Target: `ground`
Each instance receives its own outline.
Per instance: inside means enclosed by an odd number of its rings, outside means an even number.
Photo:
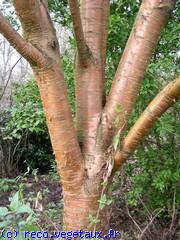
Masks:
[[[37,218],[36,224],[38,225],[40,229],[44,231],[62,230],[63,199],[62,201],[62,190],[60,185],[58,176],[54,173],[50,173],[49,175],[38,175],[35,170],[32,175],[27,175],[19,176],[13,179],[0,179],[0,207],[4,206],[8,206],[10,202],[9,198],[16,192],[20,189],[22,190],[25,202],[30,202],[31,206],[34,210],[36,214]],[[113,229],[123,231],[123,240],[133,240],[137,239],[146,240],[179,240],[178,233],[178,219],[175,219],[172,225],[171,233],[169,232],[169,228],[165,226],[157,225],[159,223],[155,221],[152,224],[150,219],[148,224],[139,224],[141,223],[145,223],[145,216],[140,216],[138,208],[128,208],[125,203],[121,198],[122,192],[126,192],[126,189],[121,189],[121,193],[117,191],[114,197],[117,200],[113,203],[112,210],[112,216],[110,222],[110,227]],[[138,233],[142,232],[144,231],[143,237],[141,238],[138,237]]]

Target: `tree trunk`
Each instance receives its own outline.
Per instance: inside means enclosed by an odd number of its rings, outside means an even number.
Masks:
[[[110,216],[107,206],[102,209],[100,209],[99,201],[102,195],[106,192],[103,188],[103,182],[98,175],[96,179],[90,179],[87,177],[84,181],[81,191],[71,193],[73,192],[64,191],[63,198],[64,196],[64,221],[65,229],[73,231],[82,229],[84,231],[88,230],[91,231],[102,231],[104,234],[109,228],[109,220]]]
[[[66,230],[76,230],[80,229],[85,230],[93,230],[94,226],[89,220],[90,216],[96,217],[98,210],[98,201],[100,197],[100,191],[98,194],[98,191],[89,193],[85,193],[83,189],[81,190],[83,191],[72,193],[64,192],[64,223]]]

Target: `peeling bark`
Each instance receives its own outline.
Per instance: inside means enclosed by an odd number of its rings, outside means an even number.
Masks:
[[[127,122],[132,111],[133,106],[140,88],[141,81],[143,80],[148,64],[156,45],[160,35],[163,29],[167,22],[169,14],[172,10],[176,1],[172,0],[163,1],[157,0],[144,0],[141,6],[131,33],[117,70],[110,93],[108,97],[108,100],[103,113],[104,117],[104,142],[108,145],[111,141],[113,136],[117,133],[118,129],[125,128]],[[120,120],[118,126],[114,123],[118,115]],[[120,106],[121,110],[120,114],[116,109]]]
[[[22,23],[24,34],[28,42],[40,50],[43,49],[43,55],[46,60],[46,64],[41,67],[31,64],[39,88],[47,123],[52,145],[56,159],[58,171],[61,178],[62,185],[64,190],[70,192],[80,191],[82,182],[84,177],[84,163],[73,124],[72,115],[69,106],[63,72],[60,62],[60,58],[59,45],[57,40],[55,31],[46,7],[43,2],[28,0],[25,5],[23,0],[15,0],[14,3],[16,11]]]
[[[71,10],[71,14],[73,25],[76,41],[77,44],[78,56],[80,64],[83,67],[87,67],[88,63],[88,58],[89,60],[90,54],[91,54],[89,49],[86,43],[84,36],[81,19],[79,6],[78,5],[78,1],[76,0],[69,0],[70,10]]]
[[[154,99],[145,110],[135,124],[131,129],[128,134],[125,138],[122,144],[122,149],[116,153],[114,158],[115,160],[115,168],[116,170],[121,167],[123,163],[127,160],[129,155],[132,154],[142,140],[147,134],[149,130],[165,111],[175,103],[179,98],[180,100],[180,77],[177,78],[177,79],[172,82],[169,83]]]
[[[0,14],[0,28],[1,32],[4,36],[17,51],[32,64],[36,65],[36,64],[40,67],[44,65],[46,62],[46,61],[43,56],[42,53],[31,44],[29,43],[21,37],[17,31],[16,32],[2,14]]]
[[[175,0],[144,0],[141,7],[120,63],[113,84],[107,103],[103,112],[103,97],[105,76],[105,62],[109,7],[109,0],[83,0],[79,13],[78,1],[69,0],[77,45],[78,54],[76,66],[76,95],[77,117],[77,134],[73,125],[73,121],[68,100],[63,71],[60,62],[60,52],[55,30],[48,12],[46,0],[14,0],[14,6],[22,24],[24,38],[17,33],[0,14],[0,31],[22,56],[26,58],[30,63],[37,81],[47,122],[49,132],[63,189],[64,199],[64,222],[66,230],[93,230],[94,226],[90,225],[89,215],[100,218],[101,222],[97,225],[97,229],[108,229],[108,219],[104,215],[107,209],[99,210],[99,199],[106,190],[102,183],[109,181],[113,165],[112,152],[106,150],[111,146],[112,136],[126,125],[134,103],[147,66],[161,32],[167,21],[169,13],[174,4]],[[121,151],[115,154],[115,171],[125,161],[129,154],[134,151],[142,137],[146,135],[148,130],[162,113],[174,103],[174,99],[179,99],[179,77],[175,82],[170,84],[162,93],[158,95],[132,129],[123,144]],[[121,118],[117,127],[114,123],[117,115]],[[117,114],[117,108],[119,104],[123,111]]]
[[[104,70],[106,46],[107,30],[107,25],[109,5],[109,1],[105,0],[92,1],[88,0],[83,0],[81,7],[81,16],[84,34],[86,43],[92,54],[89,60],[89,64],[85,70],[79,63],[79,59],[77,62],[76,75],[76,85],[77,119],[77,133],[81,144],[86,146],[92,144],[92,141],[95,141],[96,135],[96,130],[99,123],[102,110],[102,105],[104,86]]]

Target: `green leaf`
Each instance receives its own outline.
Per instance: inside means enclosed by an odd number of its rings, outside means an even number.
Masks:
[[[33,210],[31,208],[29,202],[28,204],[24,204],[19,207],[16,211],[16,213],[21,214],[21,213],[25,213],[32,214],[33,212]]]
[[[0,217],[2,217],[6,216],[9,212],[7,208],[5,207],[0,207]]]
[[[99,202],[99,206],[101,210],[107,205],[110,205],[112,202],[112,200],[107,198],[106,194],[102,194],[104,195],[100,197],[102,198],[97,202]]]
[[[8,222],[6,221],[2,221],[4,222],[0,222],[0,228],[3,228],[8,226]]]
[[[115,151],[117,150],[120,140],[120,134],[119,133],[113,137],[112,142],[113,147]]]
[[[88,217],[91,224],[94,225],[100,222],[100,220],[95,217],[91,214],[90,213]]]
[[[32,232],[32,231],[36,232],[40,230],[36,225],[32,224],[26,224],[24,228],[24,231],[28,231]]]
[[[13,211],[17,211],[20,205],[19,196],[19,191],[15,193],[11,200],[10,207],[11,210]]]

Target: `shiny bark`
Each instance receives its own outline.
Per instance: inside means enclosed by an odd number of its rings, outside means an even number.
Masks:
[[[106,49],[107,31],[108,25],[109,5],[109,1],[105,0],[99,0],[95,1],[87,0],[83,0],[81,6],[81,16],[83,29],[85,40],[91,54],[89,55],[88,64],[86,68],[82,66],[79,57],[77,59],[75,78],[76,103],[77,115],[76,120],[77,118],[77,133],[78,137],[85,160],[86,167],[88,175],[92,175],[94,170],[99,171],[104,163],[99,157],[96,157],[96,151],[98,151],[98,155],[102,155],[99,144],[97,140],[101,122],[101,117],[103,105],[104,83],[105,59]]]
[[[4,36],[18,52],[32,64],[37,64],[38,66],[42,66],[45,64],[45,60],[41,52],[31,44],[21,37],[17,31],[13,29],[13,28],[1,13],[0,14],[0,28],[1,32]]]
[[[101,222],[96,228],[107,228],[108,224],[107,216],[104,218],[104,213],[99,211],[99,198],[105,190],[102,183],[108,181],[112,170],[112,153],[109,149],[113,135],[125,126],[131,112],[134,103],[149,60],[162,30],[174,5],[174,0],[163,1],[159,0],[144,0],[117,71],[114,81],[105,109],[103,109],[103,99],[105,72],[105,62],[109,7],[109,0],[83,0],[79,11],[78,1],[69,0],[78,52],[76,63],[76,73],[75,78],[76,84],[77,128],[77,134],[73,125],[73,121],[68,101],[63,71],[60,62],[60,52],[55,30],[51,21],[45,0],[14,0],[14,5],[22,25],[24,38],[20,36],[1,15],[0,20],[0,31],[7,39],[30,63],[37,81],[40,92],[49,132],[64,193],[64,222],[66,230],[90,230],[94,229],[89,220],[89,215],[100,218]],[[116,164],[117,168],[138,145],[140,138],[144,136],[155,121],[165,110],[173,104],[174,99],[179,98],[179,79],[166,88],[163,93],[157,96],[146,112],[142,116],[125,140],[122,150],[115,155]],[[118,126],[113,125],[117,115],[117,108],[119,104],[122,109]]]
[[[101,45],[103,40],[105,46],[106,42],[107,34],[105,34],[107,28],[107,24],[109,4],[107,0],[100,0],[96,1],[84,0],[81,7],[81,15],[84,34],[87,46],[88,46],[92,56],[89,57],[89,64],[85,70],[81,65],[79,59],[77,59],[76,80],[77,121],[77,131],[79,139],[82,145],[88,145],[92,138],[95,138],[95,132],[91,135],[90,132],[94,132],[98,126],[101,113],[102,109],[102,102],[104,83],[104,68],[101,63],[104,62],[105,56],[106,48]],[[89,129],[93,127],[92,131]]]
[[[150,129],[154,124],[168,108],[175,104],[178,99],[180,99],[180,77],[177,78],[177,79],[169,83],[154,99],[145,110],[130,130],[128,134],[123,141],[121,150],[116,153],[114,158],[115,160],[115,168],[116,170],[121,167],[123,163],[127,160],[129,155],[132,154],[142,140],[147,134]]]
[[[49,15],[48,11],[44,2],[28,0],[25,5],[23,0],[14,0],[14,6],[22,24],[24,35],[28,42],[30,43],[41,52],[43,48],[42,56],[46,59],[46,63],[40,67],[35,64],[31,64],[35,76],[38,84],[49,131],[50,136],[57,164],[58,171],[60,175],[62,184],[64,191],[80,191],[82,182],[84,175],[84,171],[83,167],[84,163],[77,139],[74,127],[71,113],[68,101],[66,88],[62,68],[60,62],[60,57],[59,46],[54,28]]]
[[[76,0],[69,0],[69,4],[71,12],[71,14],[73,25],[74,32],[76,40],[77,45],[78,55],[80,63],[83,67],[87,67],[88,63],[88,61],[90,53],[88,46],[87,47],[83,31],[81,19],[79,6],[78,5],[78,1]]]
[[[103,119],[104,123],[104,141],[107,145],[111,142],[112,138],[117,132],[120,129],[125,129],[134,104],[142,81],[144,77],[149,61],[154,50],[160,35],[163,29],[167,22],[169,14],[174,7],[175,1],[169,0],[165,1],[155,0],[144,0],[141,5],[128,41],[118,67],[108,99],[107,103],[104,110],[104,115]],[[118,125],[116,121],[117,117],[120,119]],[[119,113],[116,108],[121,108],[121,112]]]

